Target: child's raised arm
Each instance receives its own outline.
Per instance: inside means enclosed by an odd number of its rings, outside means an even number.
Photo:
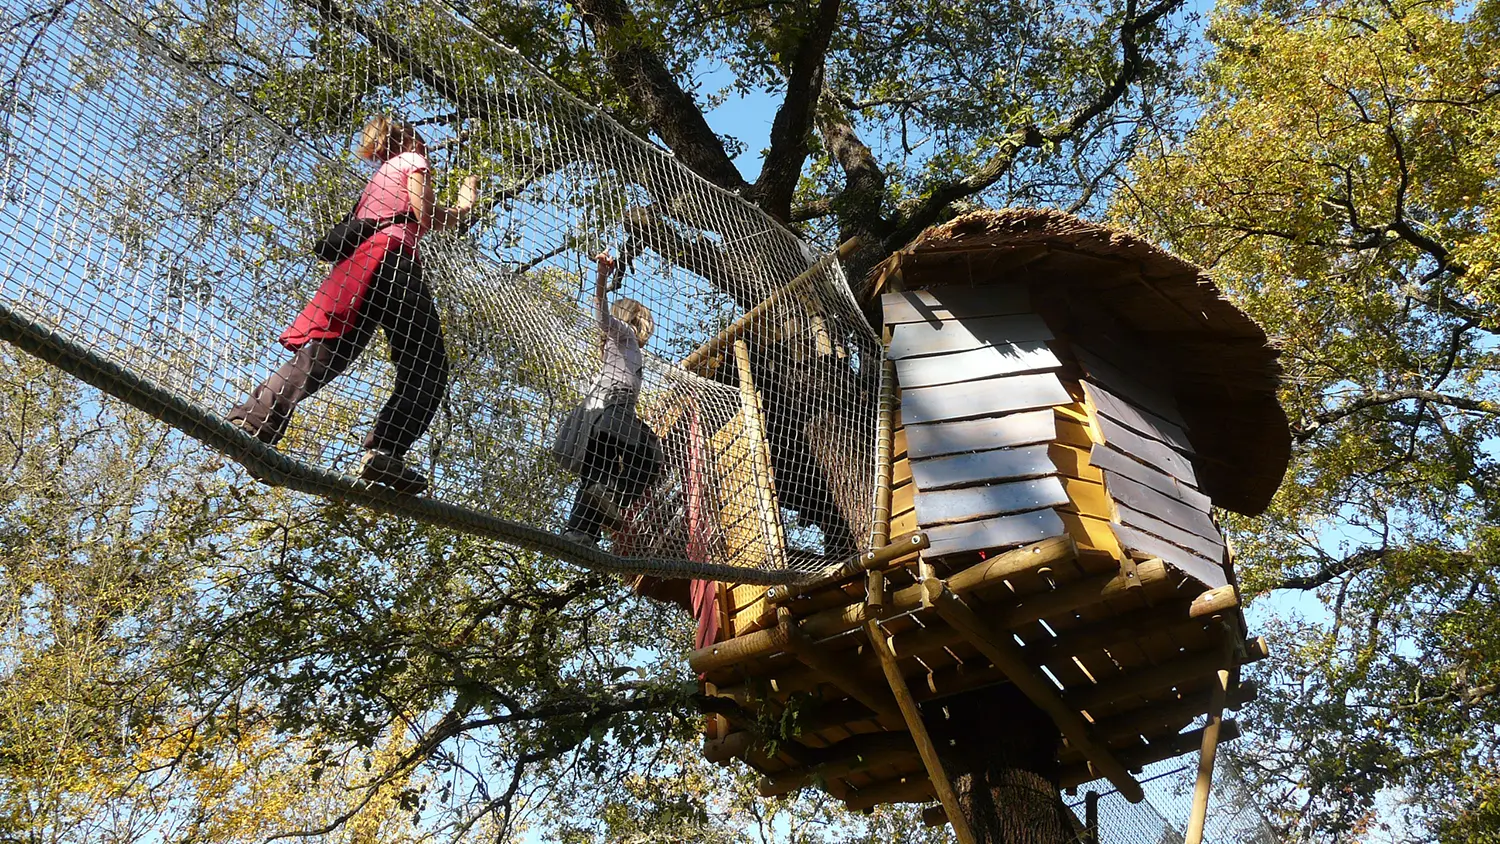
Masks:
[[[616,266],[616,260],[606,251],[596,256],[597,266],[597,272],[595,290],[595,303],[597,318],[601,331],[608,332],[610,315],[607,297],[609,278]]]

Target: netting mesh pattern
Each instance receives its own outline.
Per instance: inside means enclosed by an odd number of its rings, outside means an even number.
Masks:
[[[879,345],[837,268],[753,207],[699,179],[672,158],[572,96],[441,4],[184,0],[116,6],[97,0],[55,0],[0,12],[0,323],[54,343],[103,386],[241,458],[267,453],[251,437],[275,441],[276,459],[310,489],[376,496],[389,509],[484,524],[500,536],[601,535],[615,568],[676,574],[744,569],[748,580],[771,581],[815,570],[857,548],[868,534]],[[474,208],[443,231],[412,228],[413,245],[392,244],[388,228],[337,267],[313,258],[313,243],[353,209],[376,169],[352,154],[362,126],[380,114],[397,115],[420,134],[437,205],[462,206],[461,179],[480,176]],[[365,286],[333,291],[346,319],[294,352],[276,339],[339,272]],[[601,329],[591,256],[612,249],[622,266],[606,299],[639,301],[653,329],[641,344],[638,315]],[[262,418],[273,407],[291,420],[271,433]],[[295,364],[296,395],[273,374]],[[635,377],[605,379],[611,358]],[[602,558],[580,543],[580,561]]]
[[[1068,797],[1067,804],[1082,824],[1087,821],[1087,792],[1100,789],[1097,805],[1097,837],[1080,836],[1091,844],[1182,844],[1189,821],[1196,774],[1196,760],[1190,757],[1188,763],[1175,759],[1148,766],[1140,776],[1146,792],[1146,800],[1132,804],[1103,781],[1081,788],[1079,797]],[[1228,754],[1221,752],[1216,759],[1213,782],[1202,840],[1214,844],[1277,844],[1281,839],[1272,828],[1259,808],[1259,801]]]

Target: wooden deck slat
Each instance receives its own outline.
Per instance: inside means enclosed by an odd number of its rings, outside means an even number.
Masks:
[[[1132,528],[1117,524],[1111,526],[1123,546],[1146,557],[1157,557],[1195,578],[1210,589],[1225,585],[1228,581],[1223,566],[1145,533]]]
[[[1065,529],[1056,512],[1050,508],[961,524],[937,526],[927,530],[931,545],[921,553],[925,557],[938,557],[962,552],[1021,545],[1064,534]]]
[[[918,521],[925,528],[936,525],[971,521],[988,517],[1029,511],[1069,504],[1069,499],[1061,480],[1055,476],[978,487],[969,487],[929,492],[919,491],[914,499]]]
[[[1127,374],[1116,365],[1106,361],[1091,351],[1075,344],[1074,348],[1077,359],[1082,366],[1088,379],[1106,387],[1117,396],[1157,415],[1184,429],[1188,427],[1178,411],[1176,403],[1166,385],[1149,384],[1150,375],[1143,371]]]
[[[1151,534],[1196,553],[1210,560],[1222,560],[1225,550],[1222,540],[1207,539],[1179,528],[1152,516],[1121,504],[1116,504],[1120,522],[1125,525]]]
[[[891,328],[891,339],[887,346],[887,357],[897,361],[909,357],[949,353],[1013,343],[1053,340],[1052,333],[1040,316],[1033,314],[1010,315],[968,318],[935,323],[926,322],[897,324]]]
[[[1007,376],[949,385],[902,390],[903,421],[908,425],[993,416],[1066,404],[1072,400],[1055,374],[1043,373]]]

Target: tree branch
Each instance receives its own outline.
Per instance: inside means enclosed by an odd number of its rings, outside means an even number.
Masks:
[[[1294,427],[1292,436],[1299,442],[1305,442],[1324,426],[1344,419],[1366,409],[1406,401],[1419,401],[1471,411],[1495,415],[1500,415],[1500,405],[1488,401],[1444,394],[1432,390],[1418,389],[1410,389],[1370,393],[1351,400],[1336,408],[1318,414],[1304,424]]]
[[[601,55],[610,74],[644,113],[648,123],[680,160],[697,174],[719,186],[732,191],[746,191],[749,187],[727,153],[721,140],[711,129],[695,101],[678,83],[662,58],[641,40],[642,26],[623,0],[579,0],[578,5],[598,42]]]
[[[343,8],[336,0],[299,0],[306,6],[314,10],[327,22],[353,31],[370,43],[385,59],[405,68],[414,77],[469,115],[488,117],[501,116],[514,119],[527,119],[528,111],[522,108],[516,98],[508,92],[492,87],[484,97],[470,92],[423,61],[401,41],[385,32],[375,23],[357,12]]]
[[[787,73],[787,92],[773,120],[769,143],[761,173],[751,191],[754,200],[763,210],[784,221],[790,220],[792,199],[810,149],[809,134],[816,112],[818,95],[822,88],[824,60],[832,34],[839,20],[840,0],[820,0],[813,24],[801,41]]]
[[[1122,57],[1119,69],[1113,80],[1090,101],[1070,115],[1045,129],[1029,125],[1011,133],[1000,142],[998,152],[973,172],[960,179],[936,186],[925,196],[905,204],[898,211],[899,224],[890,245],[899,247],[936,221],[953,202],[984,190],[1002,179],[1013,167],[1022,151],[1069,140],[1095,118],[1115,106],[1145,69],[1137,38],[1139,34],[1181,5],[1185,0],[1165,0],[1137,15],[1134,0],[1127,0],[1126,12],[1119,33]]]
[[[1318,588],[1346,575],[1367,569],[1384,558],[1386,549],[1364,549],[1346,557],[1329,561],[1313,573],[1306,575],[1292,575],[1271,586],[1271,590],[1287,589],[1310,590]]]

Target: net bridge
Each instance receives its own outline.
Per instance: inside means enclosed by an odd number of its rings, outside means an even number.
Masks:
[[[239,461],[270,483],[468,531],[603,570],[769,583],[796,582],[867,545],[873,504],[875,399],[882,351],[838,267],[756,208],[702,180],[668,154],[563,90],[513,50],[489,40],[445,4],[280,1],[227,5],[199,0],[124,6],[100,0],[57,0],[6,14],[11,33],[0,50],[0,186],[5,207],[0,261],[0,335]],[[479,176],[476,204],[461,226],[424,235],[418,247],[427,308],[377,292],[412,280],[378,277],[355,319],[369,346],[355,358],[344,334],[321,345],[323,388],[300,403],[274,448],[230,417],[292,353],[276,341],[331,273],[313,254],[314,243],[349,212],[373,170],[351,151],[368,120],[397,114],[423,138],[437,201],[452,205],[465,175]],[[602,547],[563,539],[584,467],[559,457],[558,441],[575,410],[593,402],[592,429],[601,431],[597,392],[602,350],[592,257],[605,249],[619,256],[608,299],[643,304],[655,329],[642,345],[634,410],[606,417],[642,447],[615,457],[599,503],[614,529]],[[405,457],[431,484],[417,496],[360,479],[367,438],[426,426]],[[284,379],[266,381],[261,390],[290,391]],[[297,358],[305,377],[313,350]]]

